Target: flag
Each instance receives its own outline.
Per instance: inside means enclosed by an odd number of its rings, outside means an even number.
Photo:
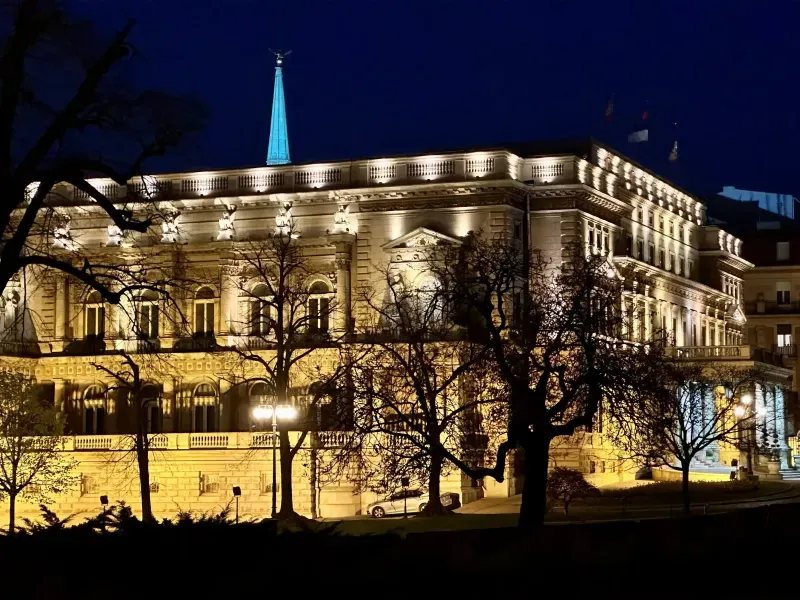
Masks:
[[[678,142],[677,139],[674,143],[672,148],[669,154],[669,161],[671,162],[675,162],[677,161],[679,156],[678,151]]]
[[[649,130],[647,124],[647,120],[649,115],[647,107],[645,108],[641,115],[640,123],[636,125],[636,129],[628,136],[628,143],[636,143],[647,142],[649,138]]]
[[[610,122],[613,118],[614,106],[614,97],[613,93],[607,105],[605,113],[605,119]]]
[[[628,137],[628,143],[636,143],[647,142],[649,138],[649,130],[646,128],[632,132]]]

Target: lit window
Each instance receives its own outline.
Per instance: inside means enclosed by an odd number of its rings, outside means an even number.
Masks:
[[[144,410],[144,416],[146,420],[145,425],[147,433],[159,433],[161,430],[161,420],[160,393],[158,387],[151,385],[146,385],[142,391],[142,403]]]
[[[308,308],[308,330],[313,333],[326,333],[329,329],[329,325],[331,309],[331,299],[332,293],[328,285],[322,281],[315,281],[309,289]]]
[[[790,283],[788,282],[776,282],[776,287],[777,303],[784,305],[790,304],[791,300]]]
[[[192,399],[194,408],[193,419],[193,431],[198,432],[212,432],[217,431],[217,396],[216,391],[213,386],[207,383],[201,383],[195,388]]]
[[[105,311],[101,295],[95,291],[88,296],[85,308],[85,334],[87,338],[103,338],[105,333]]]
[[[262,336],[267,335],[270,331],[272,327],[272,308],[270,304],[269,290],[267,285],[262,284],[255,287],[252,292],[252,298],[250,308],[250,331],[251,335]]]
[[[195,313],[194,332],[196,336],[206,336],[210,337],[214,335],[215,327],[215,307],[214,294],[213,290],[207,287],[203,287],[196,293],[195,300]]]
[[[779,261],[790,260],[790,242],[776,242],[776,248],[777,260]]]
[[[142,295],[139,301],[137,331],[138,337],[151,340],[159,338],[159,317],[158,296],[155,292],[149,291]]]
[[[792,345],[792,334],[791,329],[792,329],[790,324],[778,324],[777,327],[777,346],[780,348],[784,348],[788,347]]]
[[[89,386],[85,391],[83,399],[84,419],[83,418],[85,435],[93,435],[106,433],[105,423],[107,396],[104,388],[98,385]]]

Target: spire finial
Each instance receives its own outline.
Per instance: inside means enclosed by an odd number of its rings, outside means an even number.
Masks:
[[[275,77],[268,150],[267,165],[282,165],[290,163],[288,136],[282,69],[283,59],[291,53],[291,51],[274,51],[269,49],[276,57]]]
[[[285,51],[275,50],[270,49],[268,50],[276,56],[276,65],[281,68],[283,61],[283,59],[291,54],[292,50]]]

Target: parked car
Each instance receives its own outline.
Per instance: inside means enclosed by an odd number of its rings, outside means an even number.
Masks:
[[[367,513],[376,518],[382,518],[388,515],[402,514],[405,512],[409,514],[420,512],[424,509],[429,500],[429,495],[419,490],[404,490],[394,494],[387,499],[367,505]],[[448,510],[455,510],[461,506],[458,493],[444,493],[439,496],[444,508]]]

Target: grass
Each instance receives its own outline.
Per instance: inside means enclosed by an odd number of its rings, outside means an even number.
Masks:
[[[618,519],[636,519],[679,516],[682,503],[680,482],[654,482],[630,488],[604,490],[599,497],[575,501],[570,508],[570,518],[566,519],[560,506],[552,506],[546,517],[546,522],[554,522]],[[336,531],[349,535],[364,535],[390,533],[402,535],[427,531],[443,531],[513,527],[517,525],[518,513],[502,514],[456,514],[434,517],[411,516],[407,519],[393,518],[376,519],[367,517],[343,520],[337,523]],[[706,511],[705,504],[732,502],[777,496],[800,489],[784,482],[772,481],[761,481],[756,487],[736,482],[690,482],[690,495],[693,506],[693,512],[701,514]],[[725,510],[724,505],[716,508],[711,504],[710,513]]]

